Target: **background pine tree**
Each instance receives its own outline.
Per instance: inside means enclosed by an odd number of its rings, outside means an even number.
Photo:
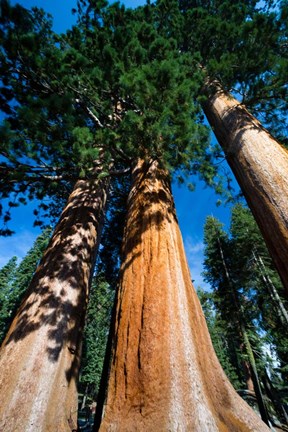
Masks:
[[[10,314],[9,301],[11,295],[11,291],[15,273],[16,273],[17,269],[17,257],[12,257],[4,267],[0,269],[0,344],[1,344],[5,336],[9,319]]]
[[[17,258],[13,257],[0,271],[1,302],[0,317],[0,345],[5,337],[7,331],[21,302],[35,271],[44,251],[47,247],[52,230],[51,228],[46,228],[36,239],[31,249],[27,253],[17,266]]]
[[[223,360],[223,349],[219,356],[219,340],[224,337],[226,343],[229,347],[226,353],[237,374],[239,385],[238,389],[247,388],[247,369],[243,366],[251,361],[247,349],[246,339],[251,347],[258,375],[270,412],[276,414],[283,422],[287,422],[287,416],[284,407],[286,402],[285,367],[281,370],[281,366],[286,364],[284,359],[287,354],[288,344],[283,333],[284,329],[281,324],[281,316],[285,316],[286,304],[281,297],[283,290],[279,277],[273,266],[263,239],[249,209],[238,203],[232,210],[231,217],[230,236],[224,231],[221,223],[213,217],[208,217],[205,226],[205,278],[214,291],[207,294],[210,301],[210,311],[213,310],[215,322],[219,316],[222,324],[219,329],[214,325],[211,335],[215,348],[232,383],[237,385],[227,366],[227,361]],[[277,333],[282,327],[282,338],[277,340]],[[205,302],[207,297],[202,292],[200,299]],[[271,289],[272,279],[275,280],[274,290]],[[259,255],[257,260],[255,256],[256,250]],[[264,264],[266,262],[267,270]]]

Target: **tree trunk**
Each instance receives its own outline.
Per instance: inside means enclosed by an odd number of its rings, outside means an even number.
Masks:
[[[51,432],[70,431],[77,428],[77,391],[76,384],[79,368],[81,349],[81,341],[91,275],[93,270],[103,217],[109,181],[105,180],[78,181],[61,216],[47,249],[29,287],[27,294],[19,309],[1,348],[0,355],[0,389],[0,430],[7,432]]]
[[[219,248],[219,252],[227,281],[229,287],[231,302],[233,306],[235,317],[235,323],[237,323],[237,327],[240,337],[243,341],[245,346],[245,351],[247,352],[249,361],[249,367],[253,384],[253,389],[255,392],[258,405],[261,417],[264,422],[269,426],[269,418],[268,414],[263,397],[260,384],[255,360],[254,355],[249,339],[244,322],[241,303],[239,300],[237,291],[235,288],[228,269],[224,255],[223,249],[221,243],[219,236],[217,239]],[[241,343],[240,349],[243,355],[243,346]],[[244,369],[244,374],[246,375],[247,370]]]
[[[203,90],[208,96],[207,100],[203,105],[204,112],[217,138],[225,153],[227,161],[235,176],[267,244],[269,251],[285,287],[288,297],[288,174],[288,151],[275,140],[247,110],[247,109],[229,94],[222,90],[218,83],[213,82],[211,86],[207,85]],[[212,86],[218,88],[211,96]]]
[[[121,268],[121,276],[118,298],[114,342],[106,402],[100,431],[158,431],[186,431],[211,432],[263,431],[269,430],[266,426],[245,402],[239,397],[225,376],[214,352],[202,310],[196,293],[192,285],[181,237],[177,221],[167,173],[158,167],[157,162],[144,163],[140,160],[133,173],[133,184],[128,201],[128,214],[124,236],[123,253],[124,258]]]
[[[283,404],[281,399],[278,394],[278,390],[274,388],[273,384],[267,372],[267,370],[265,370],[264,380],[263,381],[265,388],[267,394],[274,406],[276,412],[279,416],[280,420],[286,425],[288,426],[288,415],[287,410]]]
[[[263,396],[257,370],[254,354],[252,349],[246,329],[245,328],[243,324],[242,327],[242,332],[245,345],[247,354],[248,354],[249,362],[251,366],[252,376],[255,392],[259,410],[262,419],[268,426],[269,424],[269,416]]]
[[[86,402],[88,394],[88,383],[85,388],[85,390],[82,401],[81,406],[81,411],[84,410],[85,406],[86,406]]]
[[[279,295],[277,290],[268,274],[267,274],[265,265],[260,255],[254,250],[253,252],[253,258],[260,272],[261,276],[263,282],[266,287],[272,301],[275,305],[278,311],[278,314],[282,325],[285,327],[288,325],[288,313]]]
[[[246,360],[242,360],[242,368],[243,368],[246,385],[246,389],[250,392],[254,394],[255,394],[255,390],[253,381],[252,376],[251,368],[250,363]],[[240,347],[240,350],[243,351],[243,348],[245,347]]]

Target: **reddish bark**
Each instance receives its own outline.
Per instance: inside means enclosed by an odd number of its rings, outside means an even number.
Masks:
[[[236,178],[266,242],[269,250],[286,290],[288,297],[288,174],[288,151],[277,142],[262,126],[258,120],[249,113],[245,107],[220,87],[218,83],[214,82],[210,85],[217,88],[216,92],[209,96],[207,102],[203,104],[203,108],[209,122],[217,138],[225,153],[227,161]],[[207,94],[211,94],[211,90],[207,84],[205,90]]]
[[[109,431],[176,431],[230,431],[269,431],[267,427],[244,401],[238,396],[226,377],[215,355],[199,301],[192,285],[176,217],[167,174],[159,168],[156,162],[148,163],[140,162],[134,171],[134,182],[128,201],[128,215],[124,239],[120,286],[118,296],[113,354],[109,378],[107,399],[104,409],[104,415],[100,428],[100,432]]]
[[[7,432],[33,432],[37,431],[54,432],[70,431],[77,428],[77,391],[76,384],[80,362],[81,340],[91,275],[94,265],[107,191],[108,180],[94,181],[80,180],[76,185],[60,218],[49,245],[29,287],[27,294],[20,307],[0,351],[0,389],[0,430]]]
[[[248,361],[244,360],[243,359],[242,364],[244,373],[246,384],[246,389],[253,394],[255,394],[255,391],[252,376],[251,371],[251,367]]]

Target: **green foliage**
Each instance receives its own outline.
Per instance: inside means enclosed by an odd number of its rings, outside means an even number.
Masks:
[[[197,292],[203,310],[210,335],[213,345],[214,349],[223,369],[231,383],[235,389],[241,389],[241,384],[239,380],[239,374],[237,374],[237,369],[231,361],[231,353],[229,345],[227,341],[227,322],[222,320],[219,313],[214,305],[215,302],[213,294],[205,291],[201,289],[198,289]]]
[[[81,365],[80,384],[84,391],[88,390],[88,395],[93,399],[97,398],[110,326],[112,317],[112,312],[119,274],[121,248],[126,212],[126,207],[127,197],[130,187],[130,178],[123,177],[117,178],[117,177],[112,180],[111,188],[102,235],[101,245],[98,256],[95,273],[92,283],[84,335],[83,351]]]
[[[102,248],[100,248],[98,260],[96,267],[96,271],[105,274],[105,280],[108,282],[112,289],[116,290],[118,281],[121,257],[121,251],[124,228],[126,218],[127,202],[128,194],[130,190],[131,182],[130,176],[128,177],[114,178],[111,186],[111,190],[106,213],[101,242]]]
[[[0,105],[6,116],[0,131],[0,187],[2,199],[13,195],[12,203],[21,204],[28,200],[48,198],[45,210],[41,204],[36,223],[40,225],[41,215],[56,214],[55,201],[61,206],[76,179],[94,176],[100,158],[104,173],[108,173],[114,162],[130,165],[132,158],[148,156],[160,159],[167,168],[184,179],[191,174],[197,174],[209,185],[215,185],[216,168],[214,161],[219,155],[218,147],[209,145],[208,130],[204,125],[200,106],[202,85],[206,73],[218,79],[228,88],[237,88],[247,102],[266,113],[266,121],[272,125],[279,137],[283,138],[283,123],[275,118],[286,111],[287,30],[287,4],[280,1],[277,9],[271,9],[270,1],[260,7],[257,1],[240,1],[235,2],[158,0],[154,5],[149,3],[133,11],[117,4],[79,1],[77,6],[78,24],[64,34],[56,36],[51,29],[51,18],[37,8],[29,11],[20,6],[11,6],[4,1],[0,24],[2,43],[0,51],[1,67]],[[10,234],[8,228],[11,206],[7,205],[2,233]]]
[[[213,289],[213,303],[216,310],[218,320],[222,328],[222,336],[225,340],[227,347],[227,352],[229,359],[237,374],[238,382],[245,387],[245,374],[241,363],[245,354],[241,348],[243,344],[241,333],[238,305],[234,283],[231,273],[229,239],[227,234],[223,229],[223,225],[216,219],[212,217],[207,217],[204,232],[205,253],[204,269],[205,267],[204,277]]]
[[[287,18],[287,2],[283,1],[270,2],[247,1],[231,1],[182,0],[178,2],[184,20],[183,27],[183,36],[179,41],[182,50],[194,53],[199,52],[199,62],[209,76],[214,79],[218,79],[228,91],[232,90],[259,118],[259,114],[272,133],[284,143],[287,139],[285,131],[287,124],[287,77],[283,73],[287,68]]]
[[[44,251],[48,244],[49,238],[51,234],[51,228],[47,228],[39,235],[31,248],[18,266],[16,265],[17,258],[13,257],[0,271],[0,329],[0,342],[1,344],[11,323],[25,293],[29,286],[31,280]]]
[[[242,285],[250,300],[250,306],[259,311],[258,319],[262,329],[266,332],[266,338],[268,343],[272,344],[272,348],[280,362],[280,369],[283,368],[283,379],[286,380],[285,366],[288,360],[288,339],[285,335],[285,329],[287,325],[288,309],[288,304],[284,297],[284,289],[277,272],[276,272],[264,241],[249,209],[240,205],[233,207],[231,218],[231,234],[234,247],[239,253],[237,262],[238,268],[241,272]]]
[[[1,32],[3,43],[0,53],[3,79],[1,83],[2,104],[6,117],[0,131],[1,142],[0,187],[3,199],[12,194],[17,205],[32,199],[54,198],[48,201],[46,211],[48,215],[55,197],[65,199],[76,179],[94,176],[100,160],[103,171],[108,173],[113,163],[129,164],[136,156],[159,158],[168,169],[184,171],[186,175],[196,173],[209,184],[213,184],[216,170],[213,164],[214,153],[208,139],[208,129],[204,125],[199,103],[197,99],[202,83],[202,75],[196,67],[194,57],[179,51],[176,39],[179,35],[181,19],[180,14],[173,16],[177,8],[177,3],[160,2],[158,6],[148,4],[144,7],[133,11],[116,4],[78,2],[78,24],[63,35],[54,35],[51,29],[51,20],[42,11],[35,8],[31,11],[21,8],[21,15],[17,7],[8,7],[1,19]],[[167,26],[168,21],[176,28],[170,32]]]
[[[7,328],[7,324],[9,317],[10,313],[9,304],[9,298],[11,290],[14,277],[17,267],[17,257],[12,257],[4,267],[0,269],[0,344],[1,344],[5,336]]]
[[[1,107],[6,114],[3,123],[0,127],[0,135],[1,139],[0,148],[1,157],[0,172],[0,185],[2,198],[12,197],[11,202],[25,204],[29,200],[36,199],[40,201],[39,209],[45,213],[51,205],[54,212],[54,203],[50,200],[44,204],[42,200],[46,197],[56,196],[55,200],[65,199],[71,187],[66,183],[71,176],[72,168],[63,180],[62,187],[56,191],[53,181],[59,177],[63,164],[68,165],[68,159],[72,156],[68,146],[64,150],[63,146],[67,141],[71,127],[71,117],[69,111],[71,104],[71,97],[68,92],[53,92],[53,86],[57,86],[57,80],[55,76],[57,54],[59,50],[55,47],[51,24],[51,19],[45,16],[44,12],[35,8],[30,12],[18,5],[11,7],[7,5],[1,17],[0,28],[1,33],[0,66],[2,79],[0,93]],[[53,79],[49,80],[49,74],[53,73]],[[63,110],[63,116],[59,116],[59,110]],[[8,205],[8,215],[12,206]]]
[[[84,336],[83,348],[81,365],[80,382],[81,386],[86,387],[88,384],[88,393],[94,400],[97,396],[102,370],[111,318],[111,313],[114,301],[115,292],[106,281],[104,275],[100,273],[93,279],[91,289]]]
[[[276,381],[271,383],[274,387],[283,390],[287,381],[285,367],[287,363],[288,342],[285,336],[285,329],[287,325],[287,305],[282,297],[283,287],[275,270],[263,239],[249,209],[238,203],[232,210],[231,218],[230,235],[223,230],[223,226],[216,218],[207,217],[205,228],[205,268],[204,277],[214,290],[209,297],[214,309],[215,317],[219,318],[222,323],[220,334],[229,346],[228,353],[229,360],[237,372],[238,378],[244,386],[245,375],[241,365],[246,362],[256,366],[260,380],[266,382],[267,369],[275,367],[275,356],[280,367],[276,367],[278,374]],[[273,354],[274,358],[268,356],[268,347]],[[276,409],[281,418],[281,412],[276,402]],[[245,344],[246,349],[242,350]],[[274,380],[276,376],[274,372]],[[282,399],[282,403],[286,400]]]

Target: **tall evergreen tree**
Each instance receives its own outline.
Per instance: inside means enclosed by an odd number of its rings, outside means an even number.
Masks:
[[[79,180],[70,196],[46,250],[11,326],[1,348],[1,386],[5,391],[5,398],[1,402],[0,412],[1,426],[5,430],[22,430],[24,421],[27,427],[38,425],[41,430],[49,430],[75,428],[77,423],[77,382],[81,351],[81,343],[91,276],[94,268],[95,258],[106,197],[106,178],[95,181]],[[21,404],[24,389],[28,386],[31,392],[25,394],[25,404]],[[21,410],[21,416],[15,417],[15,413]]]
[[[0,269],[0,344],[1,344],[5,336],[7,329],[7,322],[9,319],[10,314],[9,301],[11,294],[11,290],[14,277],[17,267],[17,257],[12,257],[4,267]]]
[[[115,291],[109,285],[105,279],[104,275],[100,273],[93,280],[90,295],[84,334],[84,344],[81,365],[81,371],[80,382],[83,389],[92,399],[97,400],[97,399],[104,361],[107,342],[110,327],[111,315],[114,301]]]
[[[16,262],[16,257],[12,258],[1,271],[1,272],[5,278],[1,287],[1,295],[2,299],[1,304],[1,315],[0,313],[1,329],[0,344],[2,344],[7,331],[20,304],[23,296],[28,287],[39,262],[48,244],[51,233],[51,228],[47,228],[38,236],[31,249],[30,249],[17,267]]]
[[[287,323],[287,301],[283,298],[284,290],[273,264],[263,239],[249,209],[239,204],[232,209],[231,220],[231,233],[234,250],[239,251],[239,255],[235,258],[234,263],[238,266],[240,278],[246,294],[250,300],[250,306],[258,309],[258,320],[261,327],[267,334],[267,338],[270,342],[282,367],[282,380],[284,384],[287,380],[287,376],[285,372],[285,368],[287,364],[288,341],[285,335]]]
[[[269,134],[251,114],[236,100],[219,88],[218,91],[205,102],[204,110],[210,123],[214,130],[219,142],[224,150],[228,162],[242,190],[262,233],[287,292],[288,286],[287,260],[288,240],[287,231],[288,215],[287,206],[288,198],[287,194],[288,186],[286,173],[288,169],[288,151],[275,140]]]
[[[236,360],[235,363],[235,337],[233,347],[231,350],[231,340],[229,340],[229,334],[230,327],[227,326],[227,322],[222,319],[217,307],[213,304],[216,303],[213,292],[208,292],[199,288],[197,292],[207,324],[215,352],[224,371],[232,385],[237,390],[242,388],[241,379],[239,372],[239,366]]]
[[[215,307],[220,313],[226,323],[226,329],[224,333],[228,341],[232,339],[233,343],[239,344],[235,357],[230,349],[230,358],[233,364],[240,360],[243,366],[248,360],[256,365],[262,389],[271,400],[279,418],[286,422],[286,414],[283,405],[286,399],[281,399],[280,393],[275,390],[281,387],[279,379],[282,383],[282,389],[285,382],[285,376],[278,373],[278,377],[272,372],[273,379],[267,381],[269,366],[266,353],[268,346],[277,353],[279,349],[278,360],[284,360],[288,345],[286,339],[283,335],[284,328],[281,324],[281,314],[286,312],[285,303],[281,298],[276,290],[276,285],[281,294],[281,283],[273,266],[264,241],[249,209],[239,204],[232,209],[230,232],[231,230],[231,238],[224,232],[220,223],[213,218],[207,218],[205,229],[206,248],[205,253],[206,278],[214,289],[213,300]],[[221,251],[219,251],[219,242],[221,242],[222,255],[225,259],[225,264],[229,273],[230,285],[223,290],[223,283],[226,270],[223,265],[221,271]],[[255,359],[249,357],[245,360],[245,352],[240,348],[243,341],[252,348]],[[255,260],[255,250],[263,259],[262,264],[266,263],[267,273],[263,279],[263,268],[259,266],[259,260]],[[274,291],[267,285],[268,279],[267,274],[275,281]],[[236,301],[228,295],[227,288],[232,288],[237,296]],[[242,315],[242,328],[237,334],[238,322]],[[282,335],[281,342],[277,337],[279,329]],[[254,386],[250,389],[249,380],[246,380],[248,389],[254,391]],[[277,293],[276,298],[272,296],[270,292]],[[271,364],[275,363],[275,358],[270,360]],[[253,378],[253,370],[251,370],[250,379]],[[236,318],[232,328],[231,321]],[[246,367],[243,371],[250,372]],[[271,335],[275,332],[275,338]],[[274,308],[275,313],[271,313]]]
[[[3,170],[9,174],[8,181],[2,189],[4,195],[13,192],[20,202],[25,202],[25,195],[42,199],[47,190],[59,191],[56,181],[61,180],[66,184],[76,183],[46,251],[1,349],[2,387],[6,398],[1,404],[1,426],[7,430],[23,430],[23,425],[48,430],[75,427],[77,420],[77,390],[76,385],[79,367],[82,333],[89,288],[101,228],[109,181],[97,177],[103,173],[104,155],[99,165],[99,147],[88,147],[94,139],[83,119],[82,109],[78,109],[75,93],[79,96],[77,89],[73,92],[65,81],[67,74],[63,69],[71,59],[62,63],[63,57],[69,50],[57,45],[49,23],[37,9],[30,13],[17,6],[7,10],[2,22],[3,48],[2,53],[4,70],[9,72],[3,82],[2,91],[10,87],[17,104],[8,107],[8,115],[3,131],[7,146],[3,150],[6,160],[3,164]],[[18,389],[28,387],[32,390],[26,396],[26,405],[21,403],[22,394]],[[23,146],[19,149],[19,135],[25,144],[26,158],[23,165]],[[12,420],[19,411],[19,405],[22,410],[17,421]],[[28,366],[31,370],[24,375],[22,371]],[[88,163],[90,175],[84,175]],[[59,75],[55,77],[54,70],[59,69]],[[50,380],[44,379],[48,373]],[[18,131],[26,131],[24,135]]]
[[[229,244],[228,237],[221,227],[218,221],[211,217],[207,221],[205,228],[206,256],[205,264],[206,270],[206,280],[211,282],[218,292],[217,300],[218,308],[223,320],[226,321],[228,328],[232,327],[229,339],[237,346],[236,359],[239,361],[241,357],[242,369],[242,374],[245,378],[247,388],[256,394],[258,404],[262,419],[269,425],[269,419],[260,384],[254,354],[251,345],[248,329],[250,330],[250,335],[253,327],[253,322],[249,314],[245,314],[240,292],[239,280],[235,281],[233,266],[226,251],[229,250]],[[242,354],[240,358],[238,352]]]
[[[287,126],[287,81],[282,72],[288,64],[287,47],[287,2],[272,2],[242,1],[232,2],[182,0],[179,4],[183,19],[183,32],[179,44],[184,51],[199,52],[198,66],[203,70],[202,104],[204,111],[231,168],[261,230],[287,292],[288,288],[287,259],[288,242],[287,233],[287,189],[288,151],[278,143],[248,111],[245,105],[264,117],[266,126],[270,126],[272,131],[285,142],[285,126]],[[229,93],[230,89],[239,94],[242,101],[238,101]]]
[[[219,430],[225,428],[229,430],[269,430],[266,426],[235,392],[223,372],[214,352],[198,298],[192,286],[175,212],[167,171],[161,167],[161,162],[154,160],[139,160],[133,171],[133,183],[128,202],[128,213],[124,237],[120,284],[117,299],[117,307],[112,360],[103,419],[99,431],[106,431],[112,427],[119,430]],[[98,430],[101,417],[101,407],[97,407],[99,410],[94,430]]]
[[[10,88],[16,103],[7,104],[7,117],[2,131],[9,151],[4,151],[3,171],[9,173],[7,188],[3,186],[4,195],[13,192],[17,200],[22,193],[42,198],[45,190],[44,183],[52,179],[52,186],[58,178],[68,184],[76,182],[46,251],[2,347],[1,362],[5,400],[0,404],[1,426],[17,431],[36,423],[42,429],[51,430],[75,427],[77,414],[76,385],[79,367],[81,342],[90,282],[100,235],[111,170],[128,167],[136,156],[148,153],[162,158],[167,167],[197,173],[211,183],[214,175],[206,129],[199,120],[199,107],[193,103],[193,95],[198,85],[190,80],[190,58],[181,56],[172,40],[162,39],[153,25],[149,7],[134,13],[116,5],[109,7],[104,3],[90,4],[86,11],[79,10],[79,24],[64,36],[56,38],[42,13],[37,10],[29,14],[17,6],[8,10],[2,24],[3,46],[3,68],[7,72],[2,87],[3,95]],[[18,390],[28,386],[31,390],[25,404],[19,403],[23,394]],[[25,153],[19,151],[19,136],[24,137]],[[179,100],[187,106],[184,113],[178,104]],[[19,420],[11,422],[17,410]],[[22,373],[25,366],[27,374]],[[145,16],[149,22],[143,22]]]
[[[16,318],[19,332],[23,330],[23,320],[34,307],[47,326],[40,325],[41,331],[35,331],[35,344],[43,353],[47,339],[50,358],[43,358],[42,368],[63,383],[61,394],[42,377],[39,389],[43,401],[48,393],[52,396],[44,410],[32,409],[28,402],[21,416],[21,425],[14,425],[13,431],[23,428],[23,422],[36,421],[49,431],[61,426],[64,430],[75,423],[75,382],[79,361],[79,348],[90,277],[100,232],[101,220],[106,194],[106,181],[97,177],[110,175],[111,169],[127,167],[139,156],[157,159],[171,170],[183,169],[188,174],[197,172],[211,184],[215,172],[211,162],[211,151],[207,144],[205,128],[199,126],[199,105],[191,101],[199,91],[202,81],[201,71],[191,74],[196,59],[180,52],[174,39],[167,39],[166,1],[162,1],[157,8],[149,4],[134,13],[116,5],[108,8],[106,2],[90,2],[78,1],[79,24],[65,35],[55,38],[41,12],[35,10],[31,17],[22,8],[7,9],[11,19],[4,19],[2,29],[3,43],[2,57],[5,76],[2,87],[2,102],[8,116],[2,133],[10,151],[1,151],[6,159],[1,171],[9,174],[8,182],[3,184],[4,196],[14,191],[17,201],[25,200],[25,193],[42,198],[47,191],[43,184],[48,183],[48,196],[54,196],[55,180],[62,180],[71,191],[71,184],[78,180],[71,195],[31,288],[31,295]],[[19,149],[19,135],[26,146],[25,157],[30,159],[24,164]],[[13,412],[4,408],[6,429]],[[7,351],[12,346],[11,335],[21,334],[11,329]],[[29,355],[19,342],[16,349]],[[63,342],[67,343],[68,352],[63,349]],[[12,367],[9,375],[17,376]],[[4,221],[9,220],[9,214],[4,214]],[[31,305],[37,291],[36,304]],[[57,345],[49,346],[49,338]],[[69,372],[63,375],[64,364]],[[16,401],[12,388],[9,394]],[[57,404],[57,397],[66,402]],[[26,336],[26,344],[33,345]],[[25,327],[31,332],[30,323]],[[71,262],[76,264],[70,269]]]

